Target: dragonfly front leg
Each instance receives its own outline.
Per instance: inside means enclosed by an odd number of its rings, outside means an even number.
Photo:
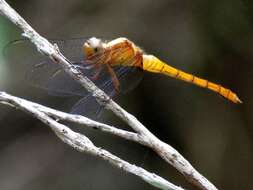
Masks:
[[[86,60],[87,61],[75,62],[71,63],[77,67],[77,68],[82,69],[89,70],[90,69],[94,69],[92,68],[96,67],[96,63],[95,65],[93,62]]]
[[[84,62],[72,63],[74,64],[76,68],[83,70],[86,70],[92,72],[94,69],[94,74],[91,75],[91,77],[88,77],[92,80],[97,80],[102,70],[102,68],[101,64],[97,63],[90,62],[90,63],[86,61]]]
[[[94,65],[95,69],[95,74],[94,72],[93,76],[90,77],[90,79],[94,81],[97,80],[103,68],[102,65],[98,64],[96,64]]]

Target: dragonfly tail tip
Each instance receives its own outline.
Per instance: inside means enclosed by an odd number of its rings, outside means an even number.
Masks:
[[[238,96],[235,97],[236,103],[242,104],[243,103],[239,98]]]

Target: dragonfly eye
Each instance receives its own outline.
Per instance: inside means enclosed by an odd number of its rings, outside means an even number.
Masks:
[[[86,57],[91,57],[91,56],[100,52],[103,52],[103,50],[105,47],[105,46],[102,41],[103,40],[98,39],[94,37],[92,38],[91,38],[84,43],[83,48],[84,53]]]

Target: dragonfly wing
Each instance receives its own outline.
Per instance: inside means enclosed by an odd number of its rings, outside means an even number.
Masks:
[[[100,105],[97,101],[92,95],[93,94],[89,93],[75,104],[72,108],[70,113],[80,115],[84,115],[87,117],[95,119],[98,119],[101,115],[103,113],[104,107]],[[98,87],[104,91],[110,98],[115,97],[116,93],[112,80],[108,80],[98,86]]]
[[[23,40],[18,40],[11,42],[5,47],[4,52],[5,57],[10,64],[10,65],[14,66],[14,70],[22,71],[18,73],[24,73],[25,76],[21,77],[26,79],[26,82],[33,86],[46,90],[50,95],[63,96],[74,96],[72,95],[85,96],[88,92],[83,88],[63,71],[59,65],[48,58],[42,55],[38,52],[33,44],[31,44],[29,40]],[[82,64],[83,65],[85,64],[82,55],[81,48],[80,48],[85,39],[61,40],[54,40],[53,42],[58,44],[59,48],[65,53],[72,62],[78,65]],[[88,70],[83,67],[79,68],[84,74],[85,76],[90,77],[95,72],[92,68]]]
[[[20,40],[10,43],[5,50],[5,54],[7,52],[14,62],[16,67],[17,63],[23,66],[19,69],[22,71],[22,67],[24,67],[26,71],[26,79],[35,86],[47,90],[50,95],[63,96],[68,96],[72,95],[85,96],[81,100],[76,103],[72,109],[72,113],[87,115],[91,115],[90,113],[97,115],[97,114],[101,108],[91,94],[90,94],[80,85],[65,73],[57,63],[56,63],[37,52],[36,48],[27,40]],[[87,39],[83,38],[82,39],[62,40],[54,40],[52,42],[57,44],[61,52],[70,60],[82,71],[84,75],[91,79],[95,72],[95,69],[86,69],[85,66],[82,48],[80,48]],[[120,92],[127,92],[137,86],[141,79],[143,74],[137,67],[118,66],[113,68],[120,82]],[[109,96],[113,97],[116,93],[110,75],[106,72],[102,72],[94,83],[100,88],[106,92]],[[19,57],[21,53],[23,57]]]
[[[65,96],[74,95],[78,95],[85,96],[86,93],[85,90],[81,90],[82,87],[78,84],[66,74],[62,70],[60,73],[60,67],[50,59],[40,54],[35,47],[30,41],[25,39],[11,41],[6,47],[5,45],[4,53],[8,58],[6,59],[11,59],[11,62],[15,63],[15,69],[18,65],[18,70],[24,70],[25,76],[28,82],[34,86],[47,90],[50,95]],[[86,38],[75,38],[77,39],[61,40],[51,40],[52,43],[56,43],[63,54],[73,63],[79,63],[79,65],[83,65],[85,60],[81,46],[82,47],[83,43],[88,39]],[[114,69],[120,83],[120,91],[124,93],[129,91],[136,87],[140,81],[142,77],[142,72],[138,68],[132,67],[123,67],[123,73],[121,67],[117,68],[117,67],[112,69]],[[109,79],[110,77],[107,72],[103,72],[95,82],[98,86],[102,85],[104,81]],[[86,76],[91,79],[96,70],[92,69],[88,69],[80,68],[84,74]]]
[[[87,95],[87,91],[78,83],[62,70],[57,64],[48,62],[42,62],[33,67],[31,70],[26,71],[26,75],[25,77],[29,84],[36,87],[43,89],[47,91],[49,95],[60,96],[74,96],[72,95],[81,96],[85,96],[86,93]]]
[[[83,52],[81,47],[88,38],[72,38],[74,39],[60,40],[62,39],[57,40],[51,39],[50,42],[57,45],[59,49],[68,59],[73,61],[74,62],[78,62],[83,59]],[[26,52],[26,56],[27,54],[28,56],[31,61],[31,57],[35,57],[35,59],[38,59],[38,55],[41,55],[40,57],[44,58],[46,57],[40,54],[34,45],[27,39],[17,39],[19,40],[14,40],[8,43],[4,48],[3,53],[5,56],[9,56],[11,54],[13,57],[13,53],[18,53],[18,54]],[[31,64],[35,64],[37,62],[30,62]]]
[[[73,114],[84,115],[90,118],[92,118],[96,119],[100,117],[103,112],[104,108],[100,105],[92,95],[93,94],[89,94],[80,100],[72,107],[71,112]],[[117,67],[115,69],[117,76],[122,84],[122,86],[120,86],[122,90],[119,92],[126,92],[132,88],[134,88],[140,81],[142,77],[143,72],[133,69],[133,67]],[[113,82],[111,78],[110,78],[106,80],[100,80],[104,82],[103,83],[99,83],[98,87],[104,91],[107,95],[112,98],[116,96],[118,94],[117,93],[114,87]],[[133,83],[128,83],[129,81],[125,79],[133,79]]]
[[[136,67],[131,67],[123,66],[125,67],[119,66],[121,67],[116,68],[118,67],[115,68],[115,72],[120,82],[120,92],[124,94],[127,93],[135,88],[136,88],[141,81],[143,77],[144,72],[140,69]]]
[[[72,108],[70,112],[72,114],[83,115],[89,118],[95,119],[99,118],[102,112],[103,108],[101,105],[99,105],[95,98],[90,94],[89,94],[78,101]]]

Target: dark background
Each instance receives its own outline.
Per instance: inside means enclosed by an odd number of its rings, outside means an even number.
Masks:
[[[128,111],[133,114],[149,129],[159,138],[174,147],[193,164],[195,168],[212,182],[220,189],[229,190],[251,190],[253,183],[252,177],[253,141],[253,118],[250,109],[253,105],[252,90],[251,86],[253,70],[253,45],[253,2],[248,0],[160,0],[156,1],[148,0],[95,0],[91,1],[85,0],[66,1],[62,0],[46,0],[42,1],[28,0],[24,1],[8,1],[39,33],[48,38],[57,38],[64,39],[76,37],[90,37],[95,36],[108,38],[127,37],[150,53],[159,57],[175,67],[219,83],[234,90],[244,102],[242,105],[235,105],[211,92],[186,83],[163,76],[149,73],[145,73],[144,79],[136,89],[116,100]],[[93,189],[155,189],[136,177],[125,173],[100,160],[89,155],[79,153],[60,141],[45,125],[25,113],[1,104],[0,109],[0,190],[40,190],[71,189],[76,190]],[[139,145],[96,131],[85,129],[85,127],[69,125],[73,129],[84,133],[93,140],[96,145],[103,147],[120,156],[130,162],[143,167],[164,177],[174,183],[190,189],[197,189],[187,183],[184,177],[150,150]],[[51,97],[41,90],[33,88],[21,80],[22,69],[12,69],[0,56],[0,87],[9,93],[65,111],[77,99]],[[4,18],[0,16],[0,49],[11,40],[19,38],[21,31]],[[120,127],[128,129],[126,125],[109,113],[104,119],[106,123],[112,123]]]

